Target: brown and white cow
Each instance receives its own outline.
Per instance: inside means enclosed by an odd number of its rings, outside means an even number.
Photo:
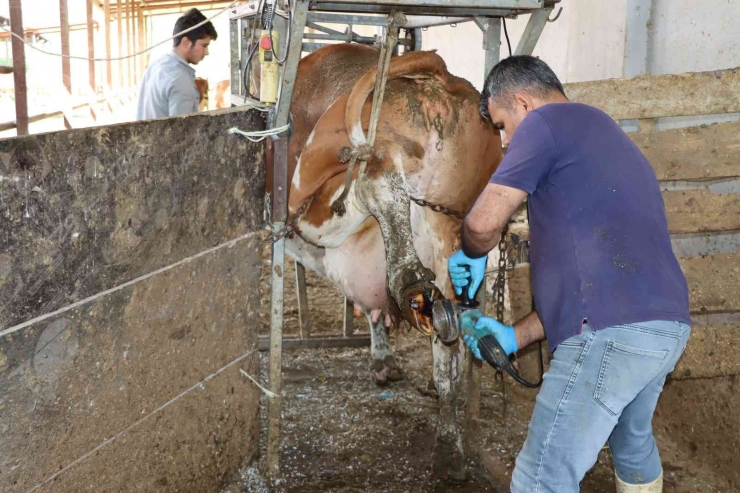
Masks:
[[[194,82],[199,94],[199,100],[198,111],[209,111],[209,84],[207,79],[196,77]]]
[[[347,212],[341,215],[332,211],[332,204],[343,192],[348,173],[347,152],[365,144],[379,52],[375,48],[354,44],[337,44],[319,49],[300,62],[291,111],[294,130],[289,149],[289,211],[292,216],[303,209],[295,226],[299,235],[287,242],[288,252],[303,264],[329,278],[366,313],[371,328],[373,369],[379,384],[398,376],[386,330],[387,316],[395,310],[413,326],[432,338],[433,376],[441,404],[433,466],[437,476],[459,479],[464,475],[464,456],[456,412],[456,400],[462,377],[466,352],[459,342],[447,346],[432,334],[430,315],[431,301],[441,296],[454,297],[447,271],[447,257],[459,248],[460,220],[411,203],[410,196],[459,211],[466,211],[483,188],[502,157],[500,135],[479,114],[479,94],[469,82],[449,74],[442,59],[433,52],[414,52],[392,59],[372,156],[361,174],[358,160],[344,205]]]

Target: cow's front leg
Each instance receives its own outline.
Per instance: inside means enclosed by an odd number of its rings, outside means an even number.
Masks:
[[[465,352],[463,344],[459,341],[451,345],[444,344],[436,335],[432,340],[433,368],[433,378],[439,398],[440,408],[437,425],[437,433],[433,456],[433,473],[435,477],[452,481],[464,481],[466,476],[465,469],[465,457],[461,432],[461,428],[458,423],[457,410],[457,400],[461,386],[463,373]]]
[[[372,369],[374,373],[376,383],[380,385],[385,385],[393,381],[401,380],[403,377],[401,372],[395,362],[386,327],[386,317],[381,310],[372,310],[372,312],[365,313],[370,328],[371,336],[371,347]]]
[[[360,176],[357,183],[357,195],[359,199],[379,223],[385,248],[387,276],[391,296],[395,299],[401,311],[402,316],[415,327],[427,335],[431,335],[433,329],[431,317],[431,305],[434,300],[442,297],[441,291],[433,284],[436,275],[422,264],[414,247],[410,217],[410,201],[403,177],[395,168],[386,169],[376,169]]]

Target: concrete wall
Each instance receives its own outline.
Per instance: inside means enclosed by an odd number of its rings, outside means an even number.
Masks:
[[[558,21],[547,25],[534,53],[550,64],[563,83],[634,76],[625,69],[626,38],[630,28],[647,23],[649,30],[646,40],[647,73],[654,75],[721,69],[740,66],[740,32],[736,27],[736,20],[740,14],[740,1],[710,0],[703,2],[687,0],[563,0],[555,7],[564,9]],[[478,88],[482,87],[483,71],[482,36],[474,23],[464,23],[455,28],[445,27],[431,28],[424,33],[423,49],[438,49],[453,73],[468,79]],[[516,20],[508,20],[507,25],[514,50],[529,16],[524,15]],[[501,56],[509,55],[502,32]]]
[[[263,211],[264,171],[262,146],[226,133],[228,127],[263,128],[261,117],[255,113],[233,111],[211,116],[200,115],[32,136],[0,142],[0,430],[0,491],[47,491],[217,491],[232,471],[257,452],[259,393],[238,371],[258,375],[257,339],[260,302],[258,288],[261,265],[259,230]]]

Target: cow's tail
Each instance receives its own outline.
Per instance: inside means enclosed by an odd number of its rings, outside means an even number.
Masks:
[[[422,52],[414,52],[391,59],[388,74],[387,81],[403,77],[437,78],[446,84],[448,74],[446,66],[442,58],[433,51],[426,51]],[[345,112],[345,121],[346,129],[352,144],[355,148],[367,144],[367,138],[363,130],[361,118],[363,108],[368,97],[373,90],[376,82],[377,67],[373,66],[355,84],[348,99]]]

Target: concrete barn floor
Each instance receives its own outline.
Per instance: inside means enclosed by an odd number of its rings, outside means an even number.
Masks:
[[[438,398],[430,382],[432,360],[428,340],[416,332],[393,332],[392,341],[397,362],[403,370],[405,378],[386,387],[378,387],[371,378],[369,348],[285,351],[283,365],[283,408],[282,461],[283,481],[280,486],[269,488],[258,473],[264,457],[265,413],[263,408],[261,460],[242,472],[242,481],[227,488],[224,493],[281,491],[294,492],[385,492],[389,493],[442,492],[506,492],[516,456],[525,438],[536,392],[525,389],[508,379],[502,384],[486,366],[483,375],[479,432],[469,438],[469,449],[478,450],[479,454],[469,454],[467,482],[457,485],[432,479],[431,462]],[[665,468],[665,492],[731,492],[731,488],[721,480],[698,468],[685,450],[679,450],[669,436],[657,435]],[[313,332],[341,332],[343,298],[329,281],[307,273]],[[582,483],[581,491],[595,493],[614,492],[610,452],[605,449]],[[291,260],[286,267],[286,333],[295,334],[298,328],[293,269]],[[262,353],[262,381],[266,380],[268,354]],[[367,331],[364,318],[355,320],[356,330]],[[269,300],[266,279],[263,280],[264,299]],[[263,312],[263,322],[268,315],[267,300]]]

